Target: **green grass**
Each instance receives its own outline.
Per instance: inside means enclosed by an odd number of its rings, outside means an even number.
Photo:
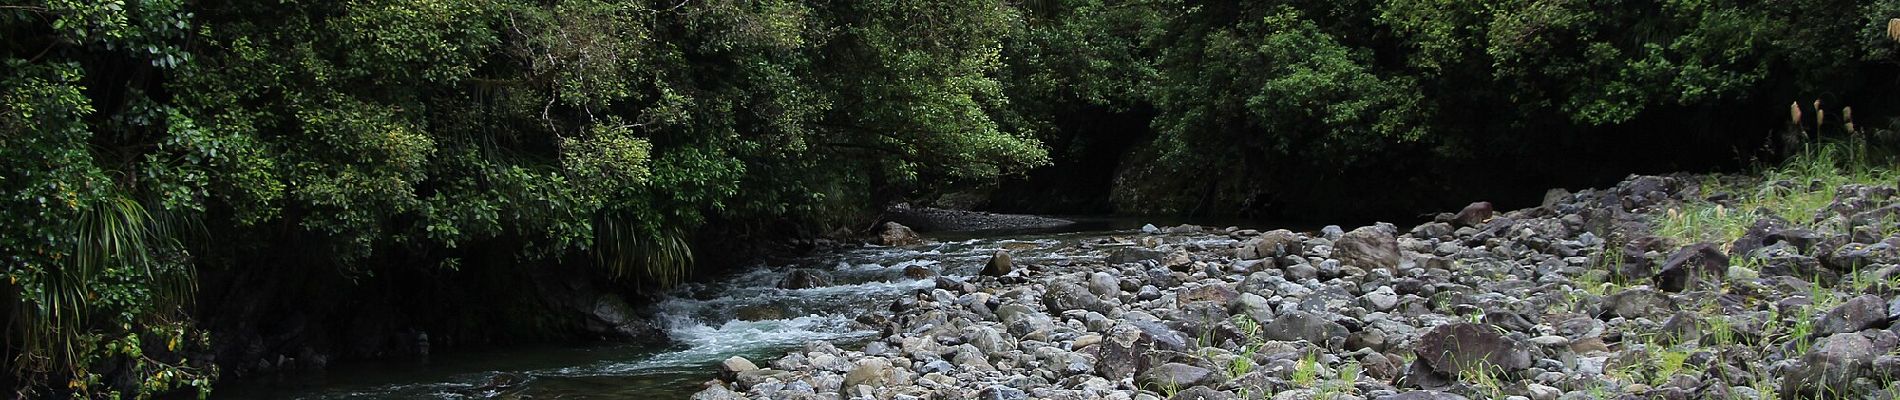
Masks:
[[[1900,178],[1900,172],[1888,158],[1863,144],[1851,142],[1837,142],[1813,145],[1784,161],[1780,166],[1760,170],[1761,182],[1754,187],[1732,186],[1716,178],[1703,181],[1704,195],[1724,190],[1742,195],[1732,208],[1708,202],[1692,202],[1666,210],[1653,218],[1657,236],[1676,239],[1681,243],[1710,242],[1727,245],[1741,236],[1760,217],[1772,215],[1804,228],[1818,228],[1817,214],[1833,203],[1836,187],[1849,184],[1890,185]],[[1900,232],[1900,224],[1884,223],[1880,230]],[[1789,182],[1785,187],[1776,182]]]

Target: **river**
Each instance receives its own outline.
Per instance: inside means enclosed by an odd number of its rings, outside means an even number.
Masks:
[[[1136,235],[1132,220],[1093,220],[1058,230],[936,234],[932,243],[906,247],[867,246],[802,258],[786,265],[756,265],[711,282],[684,284],[651,306],[675,343],[664,348],[615,345],[526,347],[441,354],[424,361],[342,364],[322,373],[284,376],[218,387],[214,399],[399,399],[558,398],[566,399],[687,398],[711,378],[717,363],[734,355],[747,357],[764,366],[787,351],[814,340],[829,340],[853,344],[875,338],[878,333],[852,320],[913,291],[934,286],[934,278],[912,279],[903,274],[908,266],[924,266],[950,277],[975,275],[996,250],[1009,249],[1017,263],[1055,263],[1078,257],[1100,257],[1101,249],[1092,244]],[[795,290],[778,289],[777,282],[792,268],[822,269],[835,278],[832,286]]]

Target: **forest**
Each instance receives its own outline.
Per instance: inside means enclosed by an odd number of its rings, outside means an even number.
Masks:
[[[338,327],[356,312],[435,314],[444,299],[511,296],[520,277],[580,280],[631,298],[684,281],[711,277],[755,241],[866,231],[886,205],[973,195],[992,210],[1060,214],[1188,215],[1270,219],[1301,215],[1364,219],[1411,216],[1478,199],[1534,205],[1545,188],[1608,183],[1634,172],[1742,170],[1815,138],[1859,134],[1883,142],[1900,110],[1900,43],[1890,35],[1900,0],[1480,0],[1286,0],[1231,2],[1168,0],[278,0],[0,0],[0,285],[5,389],[26,397],[116,398],[199,392],[267,354],[231,348],[289,321]],[[465,345],[575,339],[574,322],[518,319],[538,305],[503,301],[409,324],[460,334]],[[337,356],[356,359],[399,351],[372,349]],[[389,299],[365,312],[351,298]],[[468,315],[491,306],[507,310],[492,318]],[[335,327],[312,336],[352,336]]]

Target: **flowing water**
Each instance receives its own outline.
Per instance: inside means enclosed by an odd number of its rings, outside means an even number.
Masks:
[[[605,345],[595,346],[530,347],[439,355],[425,362],[418,361],[334,366],[321,374],[243,383],[214,391],[215,398],[368,399],[581,398],[687,398],[712,376],[716,363],[732,356],[745,356],[764,366],[787,351],[813,340],[839,340],[843,349],[874,338],[877,333],[851,321],[914,290],[933,287],[934,279],[910,279],[902,273],[909,266],[925,266],[948,276],[975,275],[997,249],[1009,249],[1017,263],[1047,263],[1102,256],[1103,242],[1112,236],[1128,237],[1135,232],[1124,230],[1128,221],[1099,221],[1066,230],[1093,229],[1089,232],[994,232],[936,235],[934,243],[903,248],[865,247],[800,259],[791,265],[760,265],[712,282],[683,285],[652,307],[676,344],[665,348]],[[835,279],[832,286],[795,290],[778,289],[777,282],[792,268],[825,269]]]

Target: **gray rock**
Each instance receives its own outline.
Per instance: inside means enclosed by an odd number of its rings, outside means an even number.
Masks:
[[[1395,291],[1389,286],[1381,286],[1378,288],[1359,297],[1360,304],[1370,310],[1381,311],[1390,311],[1396,307],[1400,298]]]
[[[1022,390],[1002,385],[992,385],[979,391],[976,396],[976,400],[1025,400],[1029,399],[1029,395]]]
[[[1140,387],[1156,390],[1176,390],[1195,386],[1220,384],[1220,376],[1205,368],[1178,363],[1167,363],[1148,369],[1135,380]]]
[[[1328,240],[1339,240],[1345,233],[1341,227],[1337,225],[1327,225],[1321,229],[1321,233],[1322,237]]]
[[[1811,398],[1824,395],[1834,398],[1853,398],[1853,379],[1867,375],[1877,354],[1873,343],[1862,335],[1847,333],[1837,333],[1817,343],[1814,350],[1801,358],[1800,362],[1782,378],[1781,393],[1784,398]]]
[[[1048,291],[1043,295],[1044,305],[1052,312],[1057,312],[1069,310],[1084,310],[1107,314],[1112,311],[1113,306],[1097,296],[1086,288],[1073,283],[1060,281],[1050,284]]]
[[[1301,247],[1301,240],[1298,234],[1284,229],[1280,229],[1266,232],[1255,238],[1243,244],[1237,252],[1238,259],[1247,260],[1270,259],[1286,255],[1298,253]]]
[[[1443,392],[1432,390],[1421,390],[1404,392],[1392,395],[1383,396],[1374,398],[1374,400],[1468,400],[1466,397],[1451,393]]]
[[[1637,287],[1613,294],[1605,298],[1602,307],[1602,312],[1609,315],[1627,318],[1640,318],[1661,319],[1661,316],[1668,315],[1675,310],[1674,302],[1664,294],[1645,287]]]
[[[1876,296],[1870,294],[1855,297],[1816,317],[1814,329],[1817,335],[1858,332],[1864,329],[1877,328],[1888,324],[1887,302]]]
[[[1454,323],[1436,327],[1419,338],[1415,352],[1422,364],[1432,371],[1448,376],[1458,376],[1462,372],[1474,369],[1488,370],[1498,368],[1508,372],[1522,371],[1531,367],[1532,359],[1528,348],[1514,340],[1503,336],[1489,327],[1468,323]]]
[[[1311,313],[1296,310],[1278,316],[1262,327],[1262,336],[1270,340],[1285,341],[1305,340],[1315,344],[1325,344],[1329,339],[1337,337],[1343,339],[1349,331],[1344,326]]]
[[[1120,281],[1113,276],[1105,272],[1098,271],[1089,275],[1087,282],[1087,287],[1090,292],[1105,298],[1110,298],[1118,296],[1122,293]]]
[[[1397,240],[1389,233],[1374,227],[1362,227],[1345,234],[1335,242],[1332,255],[1346,265],[1368,270],[1375,269],[1385,269],[1396,273],[1400,258]]]
[[[1182,290],[1176,294],[1177,305],[1184,305],[1196,302],[1210,302],[1224,306],[1231,304],[1239,297],[1239,293],[1232,288],[1224,284],[1206,284]]]

